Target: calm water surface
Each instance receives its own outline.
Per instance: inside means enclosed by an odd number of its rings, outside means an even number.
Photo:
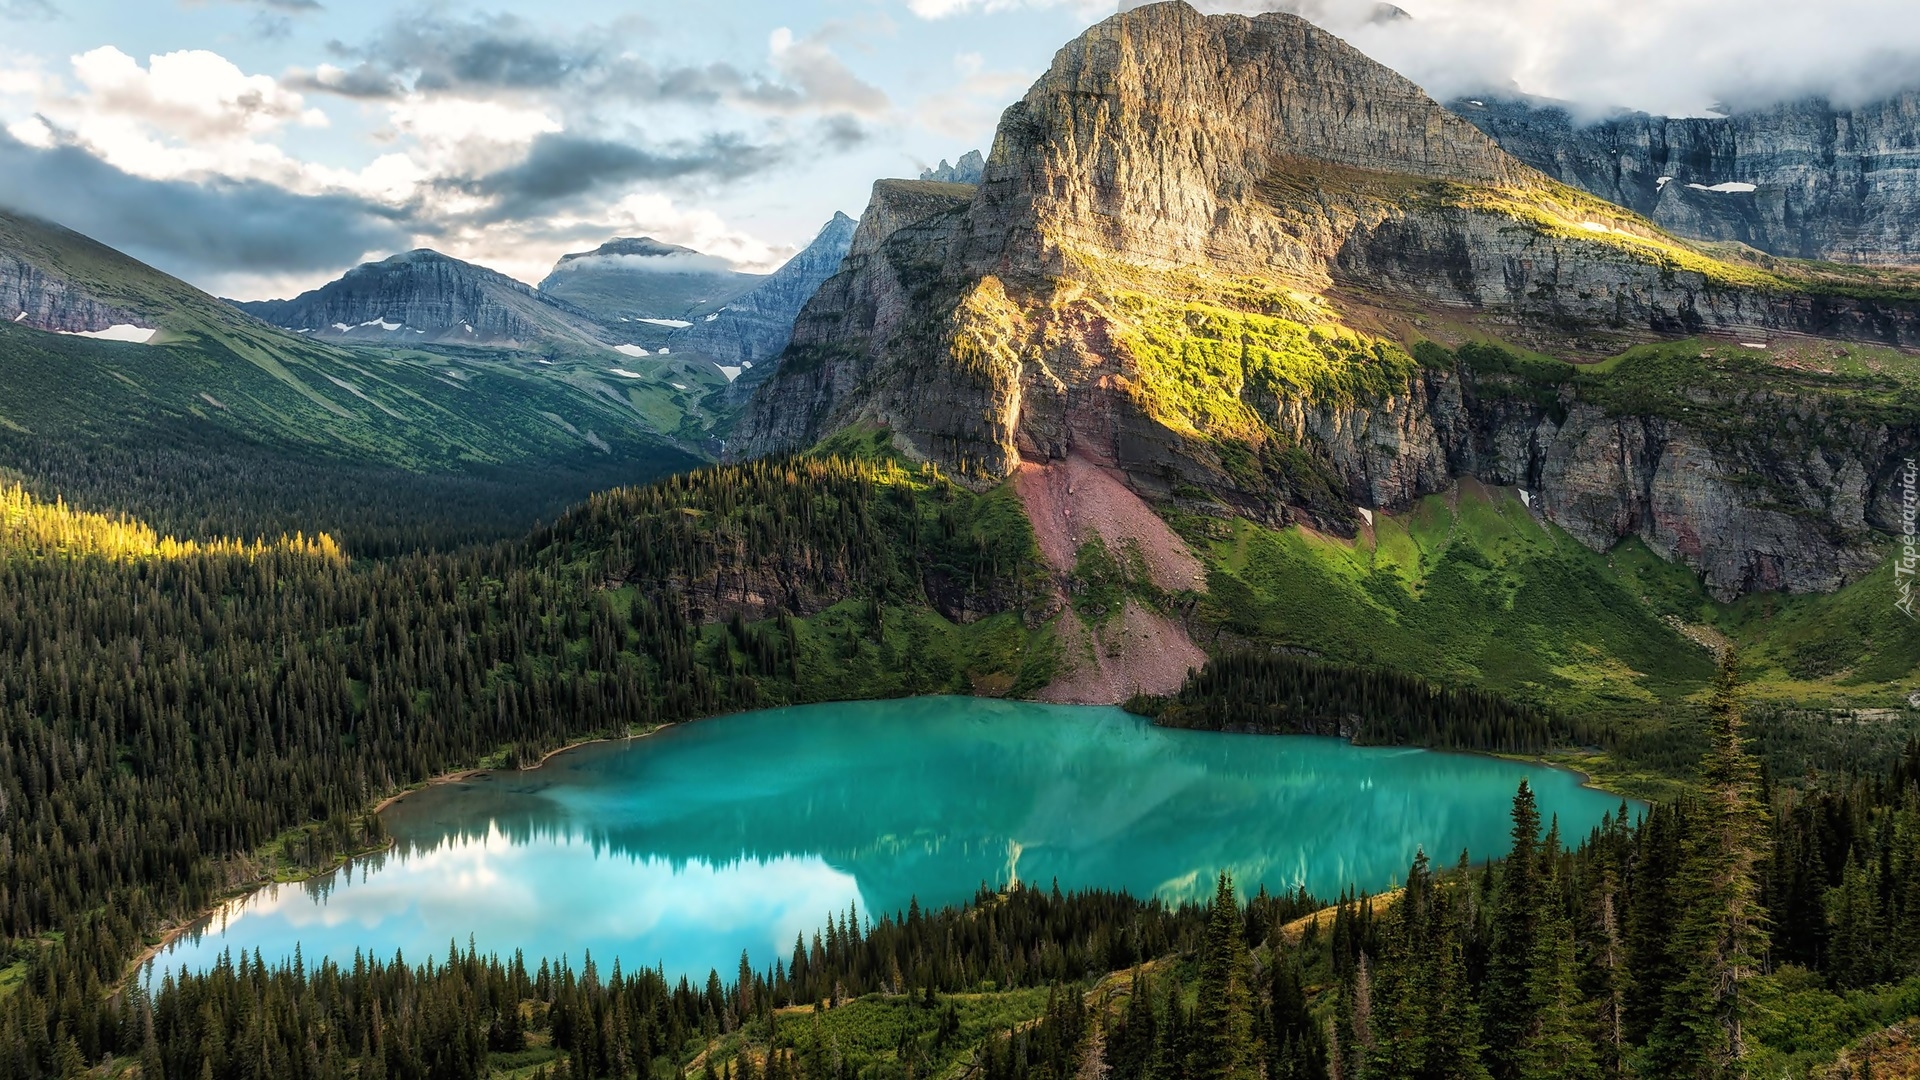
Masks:
[[[269,888],[231,906],[158,958],[163,968],[207,967],[226,949],[258,950],[269,961],[293,955],[350,961],[356,950],[420,960],[473,939],[481,950],[578,959],[589,949],[602,968],[664,965],[669,976],[733,970],[743,948],[764,964],[852,903],[870,913],[966,901],[981,884],[1032,883],[1114,888],[1176,900],[1205,897],[1222,869],[1243,886],[1335,896],[1349,884],[1376,891],[1401,878],[1418,848],[1449,865],[1464,847],[1478,857],[1505,850],[1511,794],[1524,776],[1569,835],[1581,835],[1621,802],[1558,770],[1463,754],[1351,746],[1337,739],[1209,734],[1158,729],[1117,709],[1049,706],[958,697],[778,709],[671,728],[645,739],[587,747],[558,756],[542,768],[433,787],[399,802],[384,815],[396,848],[309,883]]]

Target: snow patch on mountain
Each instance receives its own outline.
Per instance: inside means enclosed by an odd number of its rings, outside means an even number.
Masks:
[[[157,328],[145,328],[130,324],[116,324],[103,330],[87,331],[56,331],[64,335],[86,337],[102,340],[146,344],[159,332]]]

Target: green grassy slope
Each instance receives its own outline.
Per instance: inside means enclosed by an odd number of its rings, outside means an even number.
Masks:
[[[1296,527],[1275,531],[1246,522],[1175,515],[1175,524],[1208,560],[1211,590],[1198,614],[1225,642],[1237,637],[1319,653],[1335,660],[1394,666],[1442,682],[1483,686],[1514,698],[1561,709],[1632,709],[1691,699],[1703,691],[1712,669],[1712,645],[1729,642],[1738,648],[1752,691],[1764,700],[1816,708],[1900,708],[1920,670],[1920,625],[1894,607],[1894,561],[1831,595],[1753,594],[1729,604],[1713,600],[1687,568],[1662,560],[1635,538],[1599,554],[1529,513],[1513,490],[1485,488],[1468,481],[1453,493],[1426,498],[1402,515],[1376,512],[1374,525],[1349,542]]]
[[[0,325],[0,468],[47,497],[57,493],[92,507],[133,512],[173,531],[200,536],[326,530],[355,541],[426,528],[449,539],[512,534],[601,487],[644,481],[696,464],[695,454],[654,434],[613,378],[586,364],[537,365],[508,354],[464,357],[287,347],[263,334],[271,348],[253,349],[246,337],[183,336],[164,346],[111,343]]]
[[[1662,619],[1663,613],[1641,599],[1638,572],[1644,563],[1666,567],[1634,546],[1611,556],[1596,554],[1556,528],[1536,521],[1514,493],[1468,483],[1450,495],[1429,497],[1404,514],[1375,513],[1374,524],[1351,543],[1297,527],[1275,532],[1248,522],[1179,517],[1174,522],[1210,563],[1209,592],[1200,615],[1223,635],[1307,650],[1339,661],[1394,666],[1442,683],[1479,685],[1519,700],[1560,708],[1633,707],[1682,698],[1703,687],[1713,668],[1711,655]]]
[[[1757,594],[1727,605],[1711,598],[1690,570],[1661,559],[1635,538],[1600,554],[1531,515],[1512,490],[1484,488],[1470,481],[1398,514],[1375,513],[1374,524],[1351,542],[1296,526],[1276,531],[1249,522],[1173,514],[1172,521],[1208,564],[1210,592],[1193,611],[1197,639],[1215,655],[1242,648],[1283,649],[1333,661],[1401,670],[1443,685],[1478,687],[1574,720],[1607,748],[1603,755],[1567,751],[1557,757],[1599,775],[1614,789],[1660,798],[1698,760],[1701,744],[1700,710],[1714,667],[1714,648],[1730,644],[1738,650],[1756,754],[1787,776],[1812,768],[1870,768],[1895,754],[1920,727],[1905,698],[1920,675],[1920,625],[1894,608],[1893,561],[1833,595]]]

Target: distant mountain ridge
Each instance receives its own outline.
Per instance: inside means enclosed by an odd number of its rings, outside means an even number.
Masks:
[[[942,158],[937,167],[922,172],[918,178],[924,182],[979,184],[985,171],[985,159],[979,150],[972,150],[963,155],[955,165]]]
[[[576,306],[610,326],[637,321],[689,322],[711,313],[763,283],[765,276],[737,271],[723,259],[649,237],[614,239],[591,251],[565,254],[539,286],[539,294]]]
[[[103,331],[118,325],[131,325],[177,333],[217,331],[244,334],[267,331],[259,323],[236,312],[193,286],[58,224],[0,210],[0,321],[40,330],[73,334]]]
[[[752,382],[770,369],[766,365],[784,350],[791,336],[795,318],[824,282],[838,273],[852,243],[857,221],[838,211],[806,247],[750,291],[700,319],[677,336],[676,344],[701,353],[723,366],[757,372],[748,380]]]
[[[595,488],[644,479],[694,462],[702,432],[681,432],[678,412],[640,400],[608,368],[620,358],[596,348],[540,365],[516,353],[433,352],[414,347],[433,335],[381,330],[381,339],[300,334],[270,324],[84,235],[49,222],[0,212],[0,302],[13,308],[0,321],[0,468],[45,493],[141,514],[183,531],[349,527],[383,535],[431,526],[438,535],[470,535],[462,517],[479,529],[516,528]],[[155,331],[146,345],[73,336],[128,325]],[[335,308],[317,304],[307,314],[362,319],[334,292]],[[471,269],[440,256],[412,259],[474,280]],[[527,304],[526,287],[506,288],[485,277],[496,295]],[[426,323],[425,310],[388,307],[384,314]],[[352,494],[358,483],[384,485],[377,497]]]
[[[1845,109],[1811,97],[1721,117],[1671,118],[1630,111],[1587,124],[1576,120],[1566,104],[1545,99],[1482,97],[1456,99],[1449,107],[1493,137],[1507,152],[1548,175],[1637,212],[1679,235],[1712,241],[1736,241],[1777,256],[1886,265],[1920,265],[1920,89],[1878,102]]]
[[[238,302],[238,308],[273,324],[315,338],[403,344],[479,345],[535,348],[559,343],[577,347],[608,348],[615,344],[590,313],[490,269],[424,248],[354,267],[337,280],[289,300]]]

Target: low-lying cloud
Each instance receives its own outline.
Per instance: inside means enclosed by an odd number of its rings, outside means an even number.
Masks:
[[[46,219],[95,237],[175,275],[218,290],[226,281],[248,277],[272,277],[332,270],[353,264],[369,251],[400,249],[408,243],[410,231],[402,212],[344,195],[299,195],[272,184],[254,181],[195,182],[141,178],[112,167],[78,146],[31,147],[0,130],[0,206]]]
[[[611,42],[644,42],[651,34],[645,22],[635,19],[568,32],[551,32],[513,15],[450,17],[436,13],[421,13],[394,21],[362,43],[332,42],[329,48],[338,64],[322,67],[305,79],[304,88],[361,98],[426,93],[534,93],[592,103],[716,105],[733,104],[766,111],[875,114],[889,107],[886,93],[852,73],[820,36],[796,37],[790,30],[778,29],[769,37],[768,73],[752,73],[730,63],[660,65],[634,50],[614,47]]]
[[[571,256],[555,267],[556,275],[584,271],[654,274],[706,275],[732,273],[734,268],[728,261],[712,255],[689,251],[655,255],[621,254]]]
[[[1288,11],[1308,18],[1416,81],[1441,100],[1464,94],[1518,92],[1565,100],[1590,117],[1621,107],[1679,116],[1764,106],[1813,95],[1843,106],[1868,103],[1920,86],[1920,18],[1910,0],[1686,0],[1396,0],[1397,6],[1373,0],[1195,0],[1195,6],[1210,13]],[[939,6],[977,9],[992,0],[937,0]]]
[[[525,157],[515,164],[458,185],[468,191],[495,200],[490,216],[495,219],[540,213],[580,197],[639,182],[679,181],[695,178],[732,179],[753,173],[772,163],[778,155],[772,150],[734,137],[715,136],[689,146],[658,148],[563,132],[542,135],[533,142]]]

